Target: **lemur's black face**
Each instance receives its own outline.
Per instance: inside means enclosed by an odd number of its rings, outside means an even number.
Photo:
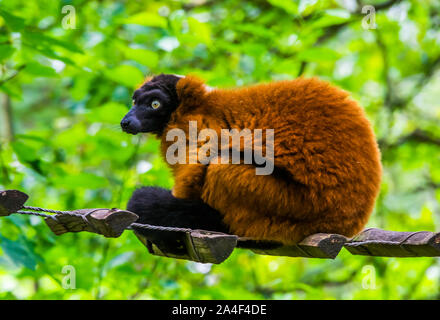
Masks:
[[[140,132],[151,132],[160,135],[168,122],[173,111],[177,108],[179,103],[176,89],[176,85],[180,77],[173,75],[168,75],[162,74],[155,77],[134,92],[133,97],[133,106],[121,121],[121,127],[123,131],[132,134],[136,134]]]

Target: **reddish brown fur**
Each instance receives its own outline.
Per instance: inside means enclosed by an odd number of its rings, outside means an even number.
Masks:
[[[181,103],[173,114],[162,137],[162,151],[164,155],[171,142],[165,141],[166,132],[173,128],[180,128],[187,132],[189,120],[197,120],[198,130],[205,128],[219,129],[275,129],[275,172],[271,175],[256,175],[254,166],[243,164],[191,164],[171,166],[175,177],[174,196],[181,198],[200,198],[208,204],[221,212],[232,233],[243,236],[294,243],[313,233],[324,232],[352,236],[362,230],[368,220],[380,187],[381,173],[380,155],[373,131],[363,111],[356,102],[350,99],[347,93],[321,80],[300,78],[292,81],[283,81],[235,89],[207,91],[203,82],[196,77],[188,76],[178,81],[176,89]]]

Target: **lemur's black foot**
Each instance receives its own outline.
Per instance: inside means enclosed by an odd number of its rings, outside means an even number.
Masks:
[[[175,198],[170,191],[162,188],[154,187],[142,187],[134,192],[127,206],[127,210],[136,213],[140,218],[135,222],[140,223],[163,226],[188,228],[195,229],[200,229],[228,233],[228,228],[222,221],[222,217],[219,212],[201,201],[188,200]]]

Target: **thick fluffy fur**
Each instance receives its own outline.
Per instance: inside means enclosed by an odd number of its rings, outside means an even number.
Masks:
[[[172,142],[165,141],[166,132],[176,127],[188,132],[188,121],[197,121],[198,129],[209,128],[214,129],[220,133],[220,129],[275,129],[274,159],[275,171],[270,175],[256,175],[254,166],[246,164],[179,164],[171,166],[175,179],[174,198],[200,200],[218,211],[231,233],[243,236],[294,243],[313,233],[322,232],[352,236],[362,230],[368,220],[379,190],[381,175],[380,155],[372,128],[358,104],[349,98],[347,93],[321,80],[300,78],[292,81],[283,81],[226,90],[218,89],[208,90],[202,81],[190,75],[177,81],[176,89],[178,104],[160,134],[163,155]],[[169,219],[177,210],[166,213],[158,206],[148,212],[163,212]],[[133,208],[134,213],[144,210],[139,207]],[[169,194],[164,199],[174,201]],[[151,204],[143,203],[146,209]],[[202,216],[196,224],[202,223]]]
[[[191,200],[175,198],[170,191],[162,188],[152,187],[143,187],[134,192],[127,206],[128,211],[136,212],[139,216],[138,223],[145,223],[154,225],[175,227],[192,228],[196,226],[200,229],[208,230],[212,229],[223,232],[228,232],[228,228],[222,222],[221,217],[217,211],[200,200]]]

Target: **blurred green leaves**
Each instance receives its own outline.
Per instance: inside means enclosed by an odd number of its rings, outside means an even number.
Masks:
[[[5,44],[1,44],[0,47],[0,61],[2,61],[8,58],[13,54],[15,50],[11,45]]]
[[[165,28],[167,25],[167,20],[163,17],[162,17],[157,14],[150,12],[140,12],[142,13],[135,14],[124,20],[124,23],[129,24],[137,24],[146,26],[153,27]]]
[[[136,61],[143,65],[148,66],[153,69],[157,66],[159,61],[159,57],[158,53],[155,52],[150,50],[134,48],[129,48],[125,47],[123,50],[126,57],[126,59]]]
[[[229,87],[306,76],[317,76],[345,89],[363,106],[374,127],[382,152],[384,171],[382,191],[368,226],[405,231],[440,230],[440,188],[439,73],[440,61],[439,4],[432,1],[424,3],[413,0],[375,2],[377,29],[363,30],[360,2],[324,0],[214,1],[88,1],[76,0],[65,2],[45,1],[0,0],[0,189],[21,189],[30,194],[29,204],[57,209],[124,207],[134,189],[143,185],[153,185],[171,188],[173,182],[168,168],[159,154],[159,141],[150,135],[132,136],[121,133],[119,122],[131,105],[131,93],[148,75],[160,73],[198,74],[212,86]],[[65,299],[267,299],[386,299],[413,298],[434,299],[439,297],[440,266],[435,259],[395,259],[356,257],[343,252],[333,261],[262,256],[238,249],[225,263],[207,268],[189,262],[151,256],[130,231],[116,239],[106,239],[83,233],[54,236],[41,219],[19,216],[0,219],[0,298]],[[72,264],[77,271],[77,289],[68,291],[61,288],[62,268]],[[62,29],[62,4],[72,4],[76,10],[77,29]],[[375,267],[377,285],[375,290],[362,289],[362,270],[365,265]]]
[[[317,48],[310,48],[300,52],[297,57],[299,60],[309,62],[318,62],[333,61],[338,59],[339,55],[337,52],[331,49],[323,47],[319,47]]]
[[[46,77],[53,77],[57,75],[56,71],[52,68],[47,66],[45,66],[37,62],[30,62],[26,65],[25,72],[32,76],[34,76],[39,77],[37,76]]]
[[[105,73],[106,77],[114,81],[124,85],[128,87],[134,87],[137,85],[141,84],[144,77],[142,72],[137,68],[133,66],[129,65],[120,65],[110,70],[106,70]]]
[[[0,8],[0,15],[4,20],[8,27],[13,31],[20,31],[24,28],[25,24],[25,20],[24,19],[13,14]]]
[[[35,270],[38,261],[42,262],[43,261],[40,257],[36,255],[30,242],[22,237],[16,240],[10,240],[4,237],[0,236],[0,246],[6,256],[18,267],[23,266],[32,270]]]

